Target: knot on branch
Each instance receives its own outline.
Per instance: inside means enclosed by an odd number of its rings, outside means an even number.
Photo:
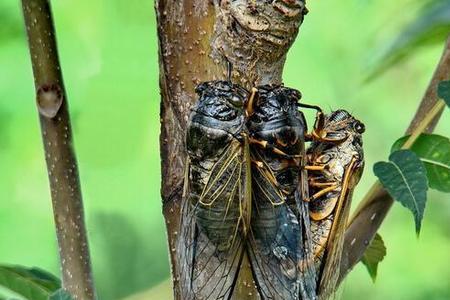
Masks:
[[[222,0],[215,4],[217,19],[212,47],[212,57],[219,61],[225,59],[232,63],[235,70],[240,74],[233,74],[237,77],[241,77],[243,85],[250,80],[250,85],[256,83],[278,83],[281,79],[281,70],[284,64],[286,54],[296,37],[300,26],[307,11],[304,0],[242,0],[228,1]]]
[[[38,110],[41,115],[50,119],[55,117],[61,107],[63,100],[63,95],[61,87],[57,84],[45,84],[38,87],[36,94],[37,94],[36,103],[37,101]]]

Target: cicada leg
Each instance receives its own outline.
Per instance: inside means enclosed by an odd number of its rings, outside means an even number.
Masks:
[[[254,114],[254,102],[256,95],[258,91],[258,89],[254,87],[253,87],[251,91],[251,94],[249,98],[246,103],[245,108],[246,117],[248,118],[249,117]]]
[[[339,137],[331,138],[326,136],[332,135],[334,133],[338,134],[337,133],[339,132],[331,131],[323,131],[320,133],[313,132],[313,139],[321,142],[325,142],[338,143],[346,139],[347,137],[346,135]]]
[[[264,165],[263,162],[255,160],[250,161],[257,166],[259,168],[263,168]]]
[[[323,182],[317,181],[313,178],[309,181],[309,185],[312,187],[322,187],[324,188],[317,192],[309,198],[310,201],[318,198],[329,192],[330,192],[336,189],[339,185],[337,182]],[[322,164],[324,165],[308,165],[304,167],[306,170],[311,171],[318,171],[320,172],[325,170],[328,166],[327,164]]]
[[[334,143],[338,143],[346,139],[348,137],[346,136],[340,136],[340,132],[334,131],[326,131],[325,128],[325,116],[322,111],[318,111],[316,115],[316,120],[314,126],[314,128],[311,133],[307,133],[305,136],[305,140],[308,141],[329,142]],[[338,137],[329,137],[334,135],[333,134],[337,136]]]
[[[313,187],[327,187],[332,186],[337,184],[338,183],[334,181],[330,182],[318,182],[313,180],[309,182],[309,185]]]
[[[316,193],[310,197],[310,201],[313,200],[314,200],[330,192],[335,190],[335,189],[339,187],[339,185],[335,183],[331,186],[324,188]]]
[[[263,141],[259,140],[249,137],[249,143],[252,144],[257,145],[264,149],[268,149],[272,151],[274,153],[284,157],[288,159],[292,159],[299,158],[302,156],[300,155],[290,155],[286,153],[280,149],[271,145],[266,141]]]
[[[308,165],[304,167],[306,170],[313,171],[322,171],[326,169],[326,165]]]
[[[252,163],[256,165],[264,174],[264,175],[269,181],[271,183],[275,186],[279,188],[282,193],[287,194],[289,192],[281,188],[281,186],[278,181],[274,175],[274,174],[269,171],[264,167],[264,163],[260,161],[254,160],[252,160]]]

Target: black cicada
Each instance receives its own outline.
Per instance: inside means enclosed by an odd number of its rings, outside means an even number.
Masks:
[[[298,184],[307,180],[301,170],[305,162],[305,134],[307,130],[305,118],[298,108],[301,94],[296,90],[280,86],[260,86],[258,90],[258,95],[254,104],[250,109],[250,115],[247,123],[250,136],[250,150],[252,162],[252,206],[251,229],[248,242],[248,249],[255,282],[263,299],[315,299],[315,275],[312,265],[304,264],[308,259],[308,247],[307,230],[309,226],[306,201],[307,191],[304,186]]]
[[[250,222],[251,196],[250,158],[244,130],[245,126],[244,104],[248,97],[248,92],[239,86],[227,81],[214,81],[200,84],[196,89],[199,99],[192,111],[187,129],[186,144],[188,156],[182,214],[181,229],[177,250],[180,262],[179,276],[181,299],[185,300],[196,299],[230,299],[244,253],[244,245]]]
[[[362,144],[362,134],[365,129],[364,125],[345,110],[337,110],[326,116],[319,114],[312,136],[313,141],[307,152],[309,166],[305,167],[309,170],[309,184],[311,196],[309,205],[311,222],[311,230],[313,238],[313,248],[314,259],[318,276],[318,291],[319,299],[326,299],[334,293],[337,287],[344,235],[350,209],[353,190],[361,177],[364,165],[364,160]]]
[[[228,81],[214,81],[200,84],[196,89],[199,99],[191,114],[187,130],[186,142],[188,161],[186,170],[181,227],[177,250],[180,268],[178,272],[181,299],[240,299],[236,287],[239,276],[245,277],[250,285],[255,285],[259,294],[254,299],[314,300],[316,289],[315,269],[311,261],[312,246],[309,238],[310,228],[307,204],[307,182],[304,167],[306,160],[304,143],[306,128],[304,116],[298,109],[299,91],[279,86],[261,86],[250,93],[243,88]],[[250,266],[251,278],[241,273],[247,259]]]

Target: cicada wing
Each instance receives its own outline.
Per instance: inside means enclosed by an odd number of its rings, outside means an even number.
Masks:
[[[244,199],[242,194],[245,172],[242,150],[239,146],[231,143],[210,170],[206,171],[205,166],[196,165],[191,161],[185,180],[191,180],[194,176],[196,181],[187,184],[183,205],[181,226],[177,249],[177,253],[180,260],[179,278],[181,299],[230,299],[237,277],[244,251],[244,239],[242,227],[241,203]],[[207,183],[199,190],[200,177]]]
[[[317,276],[314,264],[313,247],[313,238],[311,234],[311,225],[309,217],[308,202],[304,199],[305,193],[300,188],[301,184],[299,184],[299,188],[295,193],[296,208],[297,208],[296,214],[299,221],[299,227],[300,229],[298,241],[299,244],[298,248],[299,270],[300,299],[307,300],[313,300],[317,299]]]
[[[317,275],[314,264],[313,245],[313,237],[311,233],[311,224],[309,214],[309,204],[307,199],[309,199],[308,172],[304,167],[307,163],[305,153],[301,159],[301,163],[299,181],[295,193],[295,210],[300,227],[300,231],[298,252],[300,273],[299,272],[300,294],[300,299],[317,299]]]
[[[319,290],[319,299],[327,299],[336,291],[338,283],[344,238],[345,230],[350,212],[351,202],[354,187],[361,176],[361,168],[356,168],[354,158],[345,170],[342,183],[342,187],[334,215],[323,258],[322,268],[320,277]]]
[[[286,198],[271,177],[271,170],[265,163],[263,167],[252,167],[252,174],[253,178],[252,185],[253,192],[252,197],[252,209],[251,230],[248,242],[248,250],[255,281],[262,299],[315,299],[304,297],[304,288],[302,271],[300,267],[302,258],[303,230],[300,225],[297,214],[289,204]],[[307,217],[307,208],[301,215]],[[312,289],[313,294],[316,289]]]

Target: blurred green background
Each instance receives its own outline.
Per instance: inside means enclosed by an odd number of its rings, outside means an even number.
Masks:
[[[160,198],[159,109],[157,42],[153,1],[131,0],[66,0],[52,1],[61,61],[68,94],[81,177],[95,278],[100,299],[120,299],[155,287],[146,299],[170,299],[169,268]],[[369,83],[363,84],[369,65],[381,45],[397,34],[404,24],[416,16],[417,8],[411,0],[352,0],[340,1],[322,0],[309,3],[310,14],[306,17],[298,39],[289,53],[284,76],[285,84],[300,89],[306,102],[318,103],[326,109],[346,108],[366,123],[365,146],[367,169],[354,198],[357,203],[375,179],[371,169],[374,162],[386,159],[392,142],[403,133],[420,100],[442,51],[442,45],[423,48],[412,57]],[[47,176],[34,97],[34,87],[19,1],[0,0],[0,263],[37,266],[57,274],[59,270]],[[450,299],[450,200],[448,195],[430,191],[420,240],[415,237],[413,218],[407,210],[396,204],[380,230],[388,249],[387,256],[380,266],[377,282],[373,284],[364,266],[358,265],[345,282],[341,293],[343,299]],[[435,132],[446,135],[450,132],[449,110]]]

